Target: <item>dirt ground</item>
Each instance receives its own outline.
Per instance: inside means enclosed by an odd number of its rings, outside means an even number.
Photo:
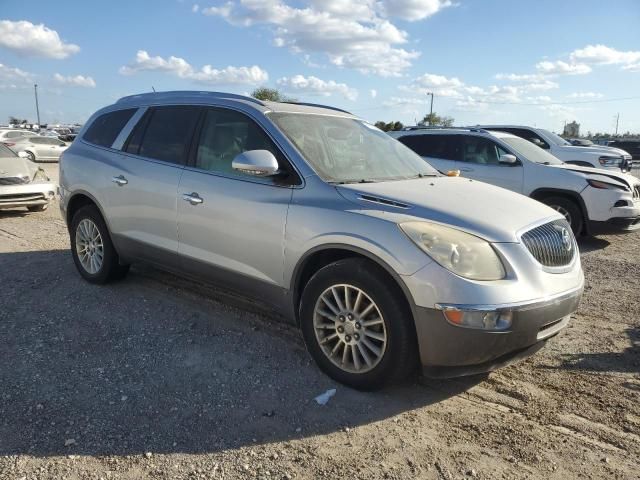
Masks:
[[[297,331],[251,305],[225,293],[145,267],[134,267],[125,282],[103,287],[89,285],[77,275],[70,256],[65,226],[56,204],[45,213],[0,212],[0,479],[53,479],[384,478],[510,478],[640,478],[640,235],[604,236],[580,242],[587,286],[582,303],[570,326],[531,359],[485,376],[443,381],[419,380],[376,393],[360,393],[337,384],[319,372],[309,358]],[[322,407],[312,399],[332,387],[338,392]],[[56,165],[46,167],[55,175]]]

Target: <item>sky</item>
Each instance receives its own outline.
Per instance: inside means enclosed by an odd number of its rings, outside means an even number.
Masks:
[[[41,123],[84,122],[94,111],[126,95],[154,90],[208,90],[248,94],[261,85],[274,88],[298,100],[342,107],[371,122],[382,120],[414,124],[429,112],[430,93],[434,94],[434,112],[453,117],[456,125],[495,123],[534,125],[561,132],[565,122],[578,121],[582,132],[613,132],[619,113],[619,131],[640,133],[640,0],[535,0],[229,0],[217,1],[197,0],[111,0],[107,2],[34,0],[27,2],[0,0],[0,123],[6,123],[10,114],[36,122],[34,84],[38,85]]]

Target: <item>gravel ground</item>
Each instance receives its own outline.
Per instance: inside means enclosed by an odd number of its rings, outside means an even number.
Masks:
[[[0,360],[0,479],[37,479],[358,478],[369,479],[386,478],[638,478],[640,471],[640,235],[605,236],[580,242],[587,283],[584,299],[570,326],[533,358],[486,376],[444,381],[419,380],[376,393],[356,393],[321,374],[311,361],[296,329],[278,322],[277,317],[235,297],[150,268],[134,267],[125,281],[101,288],[83,282],[72,265],[65,226],[55,205],[45,213],[0,212]],[[322,407],[312,398],[332,387],[338,392]]]

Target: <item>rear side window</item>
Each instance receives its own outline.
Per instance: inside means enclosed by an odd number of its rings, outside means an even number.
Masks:
[[[179,164],[185,163],[185,158],[198,117],[200,109],[196,107],[184,106],[169,106],[153,108],[147,117],[146,115],[135,130],[127,146],[127,152],[153,159]]]
[[[438,159],[455,160],[459,160],[461,148],[460,150],[458,139],[456,135],[411,135],[398,138],[398,140],[422,157],[428,157]]]
[[[94,144],[105,147],[111,147],[113,143],[122,129],[133,115],[137,109],[127,109],[112,112],[102,115],[95,120],[84,134],[83,139]]]
[[[542,148],[546,149],[550,148],[549,144],[543,139],[538,134],[531,130],[518,128],[496,128],[490,130],[497,131],[501,131],[512,134],[529,141]]]

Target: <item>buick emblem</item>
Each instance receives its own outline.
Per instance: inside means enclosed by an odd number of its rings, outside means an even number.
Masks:
[[[564,227],[563,226],[560,230],[561,238],[564,249],[568,252],[572,250],[572,244],[571,235],[568,229]]]

